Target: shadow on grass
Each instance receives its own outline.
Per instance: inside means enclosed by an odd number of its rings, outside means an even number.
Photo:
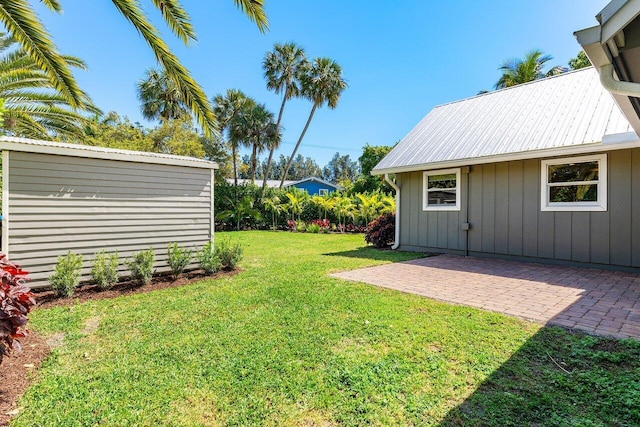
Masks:
[[[325,256],[334,256],[367,259],[381,261],[401,262],[436,255],[432,253],[423,253],[399,251],[388,249],[381,249],[370,246],[363,246],[353,250],[339,252],[327,253],[321,254]]]
[[[569,332],[557,327],[542,329],[522,346],[507,362],[489,376],[475,392],[461,404],[449,412],[439,425],[445,426],[640,426],[640,342],[632,340],[618,340],[596,337],[576,332]]]

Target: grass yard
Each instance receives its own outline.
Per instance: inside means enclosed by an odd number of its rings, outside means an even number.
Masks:
[[[412,258],[417,255],[363,248],[363,236],[258,232],[218,233],[217,238],[239,239],[245,247],[244,272],[218,281],[206,280],[179,288],[33,312],[30,327],[42,335],[63,340],[41,367],[37,379],[21,400],[22,413],[13,421],[15,425],[195,426],[236,425],[305,426],[322,425],[548,425],[616,426],[640,425],[640,345],[635,341],[616,341],[569,333],[557,328],[547,329],[506,316],[329,278],[326,273]]]

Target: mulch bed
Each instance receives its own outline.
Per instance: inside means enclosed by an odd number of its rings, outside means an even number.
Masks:
[[[46,341],[32,331],[27,337],[19,340],[22,346],[22,352],[5,357],[0,367],[0,426],[7,426],[11,418],[19,413],[20,409],[17,405],[18,400],[37,375],[37,369],[50,352],[50,348]],[[69,306],[87,301],[108,299],[120,296],[141,293],[182,286],[206,278],[217,278],[231,276],[237,274],[238,270],[230,271],[222,271],[210,276],[204,276],[200,270],[183,273],[177,280],[168,275],[155,276],[149,285],[140,286],[130,281],[120,282],[111,289],[103,292],[94,285],[84,285],[77,288],[72,298],[65,298],[57,297],[53,291],[37,292],[35,310],[60,306]]]

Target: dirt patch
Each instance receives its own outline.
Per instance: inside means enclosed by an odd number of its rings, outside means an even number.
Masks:
[[[20,340],[23,350],[21,353],[15,353],[11,356],[5,357],[0,368],[0,426],[6,426],[11,418],[19,413],[20,409],[17,406],[17,402],[31,382],[35,377],[37,369],[49,353],[50,349],[46,342],[36,334],[32,332],[27,337]]]
[[[58,347],[63,344],[64,334],[56,334],[45,341],[32,331],[28,336],[19,340],[22,346],[22,352],[5,357],[0,367],[0,426],[7,426],[11,418],[17,415],[21,409],[17,405],[18,400],[36,376],[37,370],[52,348]],[[236,275],[241,270],[227,271],[222,271],[210,276],[205,276],[200,270],[185,273],[176,279],[169,275],[163,275],[154,277],[150,284],[142,286],[130,281],[120,282],[111,289],[103,292],[96,285],[83,285],[77,288],[71,298],[58,298],[53,291],[36,292],[36,303],[35,310],[59,306],[67,306],[88,301],[114,298],[120,296],[141,293],[182,286],[207,278],[214,279]],[[83,332],[89,334],[95,331],[99,327],[100,318],[93,318],[88,320]]]

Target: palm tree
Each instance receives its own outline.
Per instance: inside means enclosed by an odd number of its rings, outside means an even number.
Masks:
[[[285,105],[289,99],[300,96],[301,88],[300,80],[304,70],[308,68],[308,63],[304,49],[298,46],[294,43],[286,43],[284,44],[275,44],[273,51],[266,53],[263,63],[264,74],[267,81],[267,88],[274,91],[277,94],[283,92],[283,96],[276,124],[277,133],[280,134],[281,122]],[[272,162],[274,152],[278,147],[280,143],[269,146],[269,153],[262,188],[264,194]]]
[[[80,92],[83,107],[78,111],[71,107],[66,98],[56,91],[47,75],[31,57],[21,48],[15,49],[15,41],[9,36],[0,33],[0,99],[4,100],[4,119],[0,127],[5,134],[38,139],[48,139],[55,138],[75,141],[83,139],[85,129],[91,121],[80,113],[87,112],[95,115],[101,113],[84,92]],[[87,67],[82,60],[71,56],[61,56],[68,66],[83,69]]]
[[[258,159],[258,154],[262,152],[265,148],[274,146],[279,144],[281,138],[277,131],[273,113],[267,110],[265,104],[247,103],[247,108],[242,109],[237,121],[238,126],[234,128],[238,138],[244,145],[252,148],[252,153],[250,159],[250,178],[253,185],[255,181]]]
[[[84,107],[86,100],[70,70],[70,65],[60,53],[28,0],[0,0],[0,21],[19,43],[26,52],[48,77],[52,85],[72,108]],[[112,0],[115,7],[138,32],[150,47],[159,64],[176,86],[182,95],[184,104],[189,107],[206,134],[215,134],[217,130],[216,122],[208,100],[202,89],[169,48],[143,10],[138,0]],[[177,0],[152,0],[152,4],[160,11],[168,27],[185,45],[197,39],[189,16]],[[268,30],[268,22],[264,9],[264,0],[233,0],[236,6],[242,10],[258,27],[261,32]],[[63,10],[57,0],[43,0],[40,2],[53,11],[59,13]]]
[[[313,106],[311,112],[284,170],[280,185],[282,187],[287,177],[291,164],[307,130],[317,108],[322,106],[326,103],[330,109],[336,108],[342,91],[348,86],[342,76],[342,71],[340,66],[334,61],[329,58],[316,58],[311,66],[306,69],[304,74],[301,76],[302,86],[301,95],[313,102]]]
[[[548,72],[542,71],[546,63],[553,59],[551,55],[545,55],[539,50],[532,50],[526,54],[523,59],[513,59],[505,62],[498,68],[503,74],[495,85],[495,89],[501,89],[529,82],[546,77],[562,73],[566,71],[563,67],[557,66],[552,67]]]
[[[246,195],[238,202],[236,203],[228,197],[227,202],[232,208],[219,213],[216,217],[222,221],[235,221],[237,230],[240,231],[242,222],[246,220],[261,220],[262,218],[260,211],[254,207],[254,201],[250,196]]]
[[[154,120],[158,119],[163,123],[169,120],[187,117],[189,114],[184,104],[181,92],[177,86],[169,77],[166,72],[152,69],[146,71],[145,78],[139,81],[137,85],[137,97],[142,103],[141,110],[143,117],[149,120]]]
[[[227,141],[231,148],[232,155],[234,183],[237,188],[237,151],[241,141],[240,126],[240,117],[243,112],[249,105],[254,104],[253,100],[249,98],[241,91],[236,89],[228,89],[225,95],[218,94],[214,99],[214,108],[213,110],[219,124],[221,134],[227,133],[228,137]]]

